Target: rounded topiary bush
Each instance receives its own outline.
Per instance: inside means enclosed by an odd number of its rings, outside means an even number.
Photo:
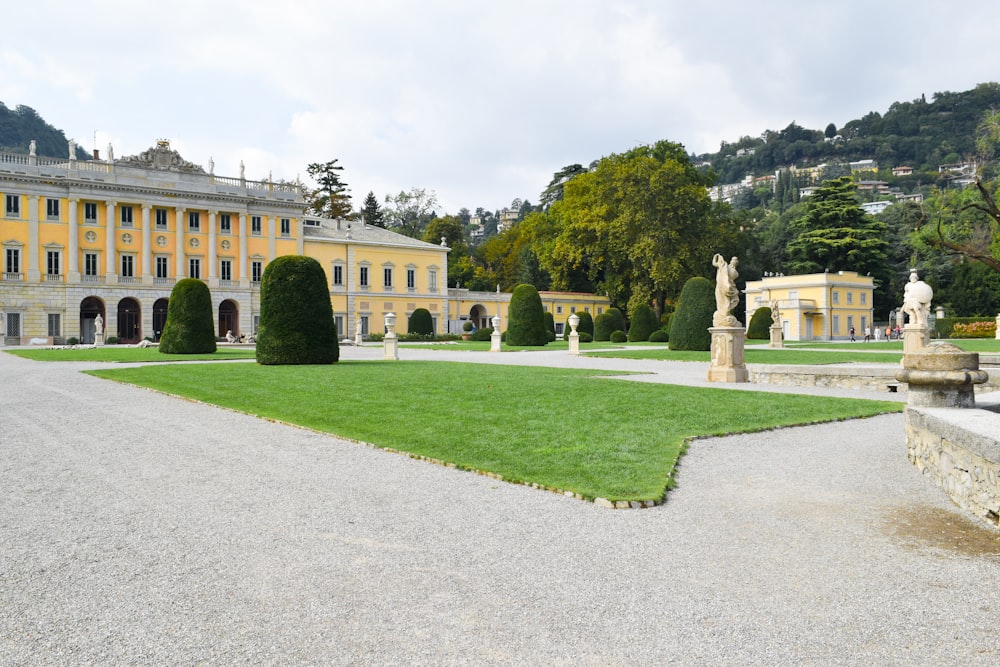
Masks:
[[[609,340],[614,343],[624,343],[627,341],[627,337],[626,333],[622,330],[614,330],[610,335]]]
[[[616,330],[623,328],[619,326],[617,320],[610,312],[607,311],[598,315],[594,319],[594,341],[609,341],[611,334]]]
[[[751,317],[747,332],[747,339],[753,339],[768,340],[770,337],[770,327],[772,323],[772,310],[768,307],[761,307],[756,309]]]
[[[651,333],[648,339],[648,342],[658,343],[667,342],[669,341],[669,333],[662,329],[657,329]]]
[[[213,310],[210,291],[207,285],[199,279],[185,278],[178,281],[173,287],[168,303],[166,319],[158,348],[161,353],[178,354],[197,354],[212,353],[216,351],[216,335],[214,329]]]
[[[626,329],[626,323],[624,314],[620,309],[613,307],[604,312],[614,318],[615,325],[612,331],[618,330],[625,331]]]
[[[550,311],[546,310],[544,313],[544,325],[548,334],[552,334],[549,338],[550,341],[555,340],[555,336],[554,317]]]
[[[408,320],[407,328],[408,334],[415,334],[425,336],[433,336],[434,332],[433,320],[430,312],[424,308],[417,308],[411,314]]]
[[[647,341],[652,332],[658,329],[660,326],[659,322],[653,310],[646,303],[639,303],[632,309],[630,327],[628,333],[628,340],[634,342]]]
[[[695,277],[688,280],[683,288],[674,313],[671,319],[671,327],[669,333],[669,347],[673,350],[693,350],[708,351],[711,346],[711,335],[708,329],[712,326],[713,315],[715,307],[714,283],[703,277]]]
[[[319,262],[307,256],[288,255],[277,258],[268,264],[262,277],[260,288],[260,320],[257,338],[256,358],[258,363],[265,365],[294,364],[329,364],[339,360],[339,346],[325,274]]]
[[[527,284],[521,284],[514,289],[508,309],[507,344],[521,346],[545,346],[549,340],[546,334],[544,311],[541,299],[536,288]]]
[[[492,327],[485,327],[480,329],[479,329],[472,333],[470,340],[475,341],[491,341],[492,337],[493,329]]]
[[[592,335],[586,332],[581,332],[583,333],[579,333],[579,343],[589,343],[593,341]]]

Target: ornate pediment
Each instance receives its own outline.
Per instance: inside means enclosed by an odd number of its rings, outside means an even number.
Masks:
[[[121,162],[127,163],[131,166],[137,166],[154,169],[184,173],[192,173],[205,174],[205,170],[200,166],[183,159],[176,150],[171,150],[169,140],[158,140],[155,146],[139,154],[122,158]]]

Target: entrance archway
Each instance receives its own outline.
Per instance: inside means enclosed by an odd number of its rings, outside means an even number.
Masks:
[[[164,329],[167,317],[169,300],[166,298],[160,298],[155,301],[153,305],[152,318],[152,323],[154,340],[158,342],[161,335]]]
[[[476,304],[471,308],[469,318],[477,329],[485,328],[490,326],[489,317],[486,308],[480,304]]]
[[[91,296],[84,298],[80,305],[80,342],[83,344],[94,344],[95,340],[95,320],[97,315],[101,315],[103,321],[107,321],[104,303],[99,298]]]
[[[222,301],[219,306],[218,317],[218,326],[219,324],[218,336],[221,338],[225,337],[227,332],[231,331],[237,338],[240,334],[238,324],[238,304],[231,300],[227,299]]]
[[[117,326],[117,335],[120,343],[133,344],[138,343],[142,336],[141,325],[141,309],[137,300],[131,297],[127,297],[119,301],[118,305]]]

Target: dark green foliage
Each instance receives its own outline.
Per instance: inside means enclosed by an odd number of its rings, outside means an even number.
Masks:
[[[612,332],[620,328],[614,318],[608,311],[598,315],[594,320],[594,341],[609,341]]]
[[[471,332],[474,328],[474,324],[470,321],[465,321],[463,324],[463,331],[467,332]]]
[[[116,336],[109,336],[105,341],[107,345],[117,345],[119,342],[119,338]]]
[[[433,321],[431,314],[426,308],[416,308],[409,317],[407,331],[411,334],[417,334],[427,336],[431,336],[434,334]]]
[[[547,344],[548,340],[546,333],[544,311],[541,299],[536,288],[527,284],[520,284],[513,291],[508,310],[507,342],[511,345],[522,346],[543,346]]]
[[[593,339],[594,331],[594,320],[590,314],[586,312],[575,312],[579,319],[579,323],[576,331],[581,334],[586,333]],[[572,330],[569,324],[569,319],[567,318],[564,331],[567,336]]]
[[[31,140],[36,140],[36,155],[42,157],[56,157],[65,159],[68,155],[68,140],[63,131],[55,128],[47,122],[31,107],[19,105],[11,111],[0,101],[0,146],[13,152],[27,154]],[[78,159],[90,159],[92,156],[78,146],[76,153]]]
[[[551,333],[550,341],[555,339],[555,335],[554,318],[552,313],[548,311],[545,311],[544,316],[544,322],[547,332]]]
[[[67,344],[70,345],[75,345],[79,344],[79,339],[75,337],[71,337],[67,339]]]
[[[770,327],[772,323],[772,310],[768,307],[760,307],[754,311],[748,327],[747,334],[747,339],[766,340],[770,339]]]
[[[667,330],[661,329],[657,329],[650,334],[648,341],[657,343],[668,342],[669,340],[669,334]]]
[[[707,330],[711,327],[715,308],[714,284],[703,276],[690,279],[685,283],[672,318],[669,334],[669,346],[671,350],[692,350],[709,351],[711,344],[711,333]]]
[[[475,341],[491,341],[493,331],[493,327],[485,327],[475,331],[471,336],[470,340]]]
[[[639,303],[633,308],[628,336],[628,340],[632,342],[647,341],[650,335],[660,327],[659,322],[651,308],[646,303]]]
[[[611,333],[609,338],[610,342],[617,343],[623,343],[627,341],[627,336],[625,332],[621,330],[616,330]]]
[[[625,317],[621,310],[615,307],[611,307],[605,312],[611,315],[615,319],[616,325],[612,331],[617,330],[625,331],[626,327]]]
[[[592,335],[586,332],[581,332],[583,333],[579,333],[579,343],[589,343],[593,341]]]
[[[269,263],[263,274],[260,289],[261,309],[256,352],[257,362],[264,365],[295,364],[330,364],[339,360],[339,348],[325,273],[317,260],[305,256],[287,255],[278,258]]]
[[[216,351],[216,336],[214,328],[213,311],[210,291],[206,284],[199,279],[186,278],[178,281],[172,289],[168,304],[167,317],[158,348],[160,353],[179,354],[197,354],[212,353]]]

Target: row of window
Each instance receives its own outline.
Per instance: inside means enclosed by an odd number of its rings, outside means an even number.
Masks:
[[[834,289],[831,296],[832,304],[840,304],[840,292]],[[861,306],[867,305],[867,292],[859,292],[859,302]],[[846,291],[846,304],[853,305],[854,301],[854,292],[850,291]]]
[[[119,221],[122,228],[130,228],[134,226],[135,217],[133,205],[119,205]],[[5,198],[5,216],[10,217],[20,217],[20,196],[8,194]],[[98,224],[98,204],[93,202],[84,202],[84,224]],[[218,231],[222,234],[233,234],[233,215],[228,213],[219,213],[218,218]],[[60,220],[60,199],[46,198],[46,220]],[[168,225],[168,210],[163,208],[154,208],[154,222],[156,230],[166,230]],[[201,211],[188,211],[188,232],[201,232]],[[262,216],[253,214],[250,218],[250,234],[258,236],[263,232]],[[280,236],[287,237],[291,235],[291,218],[279,218]]]
[[[363,264],[359,267],[358,282],[359,288],[364,289],[371,287],[370,276],[370,267]],[[334,287],[344,287],[344,266],[340,264],[334,264],[333,269],[332,283]],[[394,288],[394,267],[383,267],[383,289],[390,289]],[[416,289],[416,268],[406,268],[406,289],[412,291]],[[428,273],[429,290],[433,292],[437,291],[437,270],[431,268]]]
[[[855,328],[855,321],[854,316],[846,316],[846,329],[842,332],[840,326],[840,315],[833,315],[831,323],[832,330],[831,333],[833,335],[846,334],[850,333],[850,329]],[[868,321],[866,316],[860,316],[860,327],[854,331],[857,333],[863,333],[864,329],[868,326]]]

